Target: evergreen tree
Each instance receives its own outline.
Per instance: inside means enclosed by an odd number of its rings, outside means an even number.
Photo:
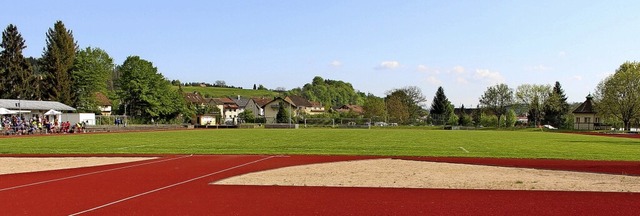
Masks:
[[[280,101],[282,102],[279,103],[278,112],[276,115],[276,122],[279,123],[290,123],[289,112],[284,102]],[[289,104],[288,104],[286,105],[291,105]]]
[[[443,124],[445,120],[448,120],[449,118],[448,108],[451,104],[449,100],[447,98],[442,87],[440,86],[437,90],[431,105],[430,114],[432,118],[434,121],[433,123],[437,125]]]
[[[24,99],[34,99],[35,96],[30,83],[33,79],[32,69],[29,62],[23,56],[22,52],[26,47],[25,42],[15,25],[10,24],[2,34],[2,42],[0,46],[3,49],[0,53],[0,98],[15,98],[20,97]]]
[[[75,102],[77,95],[72,91],[73,79],[72,71],[75,57],[78,47],[71,31],[66,29],[62,21],[57,21],[54,25],[53,29],[49,29],[46,35],[46,46],[44,49],[42,59],[42,69],[44,73],[42,91],[43,89],[44,99],[58,101],[67,105],[76,106]]]
[[[567,101],[567,97],[565,96],[564,91],[561,86],[559,82],[556,81],[555,85],[548,98],[545,102],[543,107],[544,113],[544,121],[548,124],[561,128],[565,128],[564,121],[565,123],[565,117],[568,113],[570,107]]]

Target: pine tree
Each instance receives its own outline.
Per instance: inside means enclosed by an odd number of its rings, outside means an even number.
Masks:
[[[64,25],[61,21],[57,21],[54,25],[54,29],[49,29],[47,33],[46,46],[44,49],[42,59],[42,69],[45,75],[43,81],[43,88],[44,99],[58,101],[68,105],[75,106],[74,102],[77,96],[76,92],[72,92],[72,70],[76,53],[78,47],[71,31],[66,29]]]
[[[543,109],[544,111],[544,121],[548,124],[552,125],[556,127],[564,127],[565,118],[569,111],[569,105],[567,101],[567,98],[559,82],[556,81],[555,85],[547,100],[545,101]]]
[[[0,53],[0,98],[15,98],[20,97],[24,99],[33,99],[34,95],[30,84],[33,76],[31,65],[23,56],[22,52],[26,47],[25,42],[15,25],[10,24],[2,34],[2,42],[0,46],[3,50]]]
[[[431,105],[430,114],[434,120],[434,124],[440,125],[445,123],[443,122],[449,120],[449,116],[448,109],[451,104],[450,102],[447,98],[442,87],[440,86],[437,90]]]

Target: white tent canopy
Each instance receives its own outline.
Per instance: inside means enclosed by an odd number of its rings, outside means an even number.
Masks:
[[[62,113],[62,112],[54,110],[55,109],[52,109],[46,112],[45,113],[44,115],[61,115]]]
[[[0,115],[5,115],[16,114],[17,112],[9,110],[5,108],[0,108]]]

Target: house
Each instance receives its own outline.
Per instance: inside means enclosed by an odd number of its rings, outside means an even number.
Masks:
[[[222,115],[222,119],[225,124],[237,124],[237,118],[239,113],[239,107],[232,99],[228,98],[219,98],[219,101],[223,103],[221,111]]]
[[[183,95],[187,103],[198,106],[202,107],[206,105],[207,103],[207,101],[203,96],[196,92],[192,92],[194,93],[183,93]]]
[[[236,98],[232,98],[233,101],[237,104],[239,108],[239,112],[237,113],[242,113],[246,111],[246,110],[250,110],[252,113],[254,117],[259,117],[261,109],[260,108],[253,98],[243,98],[239,96]]]
[[[259,113],[257,114],[260,116],[264,116],[264,111],[263,107],[268,103],[272,101],[272,99],[268,98],[252,98],[254,102],[255,102],[259,109]]]
[[[593,103],[593,97],[589,94],[586,98],[585,102],[581,104],[572,112],[575,117],[574,125],[574,129],[579,130],[593,130],[604,129],[606,125],[601,122],[601,118],[597,114],[597,112]]]
[[[362,106],[356,105],[347,104],[339,107],[334,107],[334,110],[338,112],[347,113],[351,112],[352,113],[359,115],[363,115],[364,114],[364,110]]]
[[[100,109],[100,114],[104,116],[110,116],[112,111],[112,105],[111,101],[107,98],[107,96],[100,92],[96,92],[95,94],[95,98],[98,106],[99,111]]]
[[[296,108],[295,112],[298,114],[306,114],[311,115],[320,114],[324,112],[324,107],[322,107],[320,103],[316,102],[312,102],[303,97],[295,95],[291,95],[286,97],[287,100],[292,102],[292,103]]]
[[[279,111],[280,106],[281,102],[285,106],[284,108],[288,110],[289,110],[289,114],[292,118],[297,116],[297,112],[294,112],[297,108],[289,98],[289,97],[286,98],[276,97],[261,107],[264,111],[264,116],[267,124],[270,124],[277,123],[276,117]]]

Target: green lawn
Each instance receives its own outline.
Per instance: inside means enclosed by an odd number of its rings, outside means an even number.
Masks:
[[[192,130],[153,132],[111,133],[52,136],[40,136],[8,138],[0,139],[0,153],[44,154],[49,153],[72,153],[173,154],[299,154],[356,155],[421,156],[486,157],[515,158],[548,158],[571,159],[640,161],[640,140],[545,132],[499,131],[454,131],[407,129],[300,129],[296,130],[260,129],[228,129],[226,130]]]

